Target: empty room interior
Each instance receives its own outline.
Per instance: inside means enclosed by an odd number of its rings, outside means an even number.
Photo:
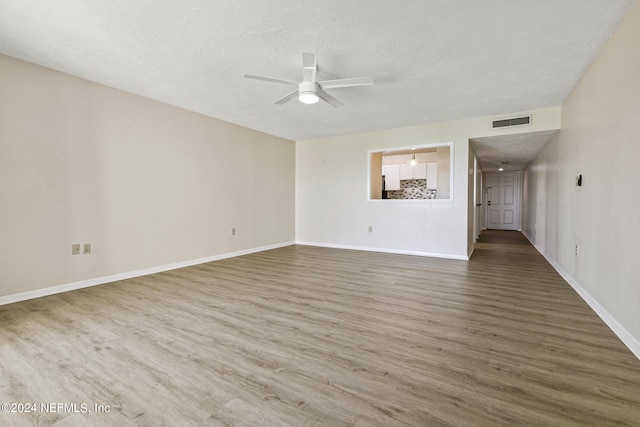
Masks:
[[[640,280],[636,266],[640,253],[640,202],[636,173],[640,159],[640,0],[486,1],[451,0],[411,1],[136,1],[127,2],[2,0],[0,8],[0,425],[140,426],[640,426]]]

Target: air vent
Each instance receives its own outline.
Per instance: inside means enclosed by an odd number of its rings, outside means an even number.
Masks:
[[[520,126],[527,125],[531,124],[531,116],[525,116],[521,117],[511,118],[507,119],[495,120],[492,123],[492,128],[497,129],[495,128],[500,128],[516,126]]]

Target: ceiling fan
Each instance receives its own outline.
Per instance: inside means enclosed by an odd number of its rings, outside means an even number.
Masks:
[[[316,54],[311,52],[303,52],[302,57],[302,72],[303,80],[298,82],[276,78],[248,74],[244,74],[245,78],[265,81],[295,86],[298,88],[275,102],[275,104],[281,105],[286,103],[297,97],[301,103],[312,104],[317,102],[321,99],[336,108],[343,106],[343,103],[325,91],[327,89],[331,89],[371,85],[375,83],[372,77],[349,78],[333,80],[316,81],[317,63],[316,58]]]

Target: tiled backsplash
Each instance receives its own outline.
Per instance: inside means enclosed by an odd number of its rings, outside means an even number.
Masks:
[[[388,199],[431,199],[435,198],[435,190],[428,190],[427,187],[426,179],[413,179],[409,180],[403,180],[400,182],[401,186],[401,190],[388,191],[387,194]]]

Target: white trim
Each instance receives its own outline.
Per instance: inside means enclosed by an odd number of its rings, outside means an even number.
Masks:
[[[470,259],[475,249],[475,242],[473,242],[468,252],[467,256],[467,260],[471,260]]]
[[[301,245],[321,247],[351,250],[359,250],[364,251],[385,253],[407,255],[423,256],[426,257],[441,258],[468,261],[468,257],[463,255],[458,255],[439,253],[434,253],[417,251],[399,250],[394,249],[347,245],[333,244],[316,242],[300,241],[296,241],[296,244]]]
[[[190,260],[148,268],[96,278],[54,286],[0,297],[0,306],[13,303],[41,297],[70,291],[113,282],[176,269],[239,256],[292,245],[296,242],[285,242],[283,243],[275,244],[238,251]]]
[[[578,294],[605,323],[614,333],[629,349],[640,361],[640,342],[630,333],[609,313],[565,270],[548,254],[538,245],[532,237],[522,230],[522,233],[530,242],[545,258],[563,278]]]

